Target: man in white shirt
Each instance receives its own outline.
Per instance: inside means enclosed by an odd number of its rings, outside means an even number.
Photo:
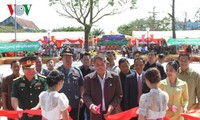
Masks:
[[[109,62],[109,64],[107,66],[107,70],[113,72],[117,73],[118,75],[120,72],[120,71],[119,67],[115,65],[115,60],[117,59],[116,56],[115,52],[113,51],[109,51],[111,52],[107,52],[107,59]]]

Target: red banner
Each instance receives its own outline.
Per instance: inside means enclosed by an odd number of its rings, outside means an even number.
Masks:
[[[80,38],[76,40],[71,39],[67,39],[70,43],[74,43],[79,42],[81,46],[83,44],[83,40],[81,40]]]

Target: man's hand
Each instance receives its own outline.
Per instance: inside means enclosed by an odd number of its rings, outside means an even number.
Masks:
[[[18,116],[20,119],[23,115],[23,112],[22,111],[24,110],[18,107],[16,110],[18,111]]]
[[[188,109],[187,111],[187,108],[183,108],[183,113],[187,113]]]
[[[112,105],[109,105],[107,112],[104,116],[106,116],[110,115],[114,108]]]
[[[39,108],[36,107],[34,107],[29,110],[37,110]],[[35,115],[30,114],[26,114],[29,116],[27,117],[33,117]]]
[[[82,107],[83,107],[84,103],[84,100],[81,98],[79,102],[79,106]]]
[[[92,105],[91,109],[90,109],[92,113],[96,114],[100,114],[100,113],[97,106],[96,105]]]

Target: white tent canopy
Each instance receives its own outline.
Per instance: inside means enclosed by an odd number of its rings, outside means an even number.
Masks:
[[[155,38],[162,38],[167,40],[171,38],[172,38],[172,31],[148,31],[148,34],[147,31],[132,31],[132,37],[135,38],[141,38],[143,34],[144,36],[145,34],[145,38],[147,38],[147,34],[155,36],[153,37]],[[176,31],[176,38],[200,38],[200,30],[190,30],[188,31]]]
[[[49,33],[17,33],[17,41],[21,41],[19,40],[23,41],[27,39],[33,41],[38,41],[40,39],[45,39],[42,37],[46,36],[48,37],[49,36],[55,36],[55,39],[75,39],[79,38],[83,40],[84,40],[84,32],[53,32]],[[15,33],[0,33],[0,42],[9,42],[15,39]]]

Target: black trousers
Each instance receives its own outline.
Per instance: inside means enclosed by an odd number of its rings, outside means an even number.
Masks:
[[[42,116],[36,116],[36,115],[32,117],[28,117],[28,116],[25,112],[22,117],[23,118],[18,119],[21,120],[41,120],[42,118]]]
[[[72,108],[70,112],[69,113],[70,117],[74,120],[78,120],[78,108]]]
[[[84,115],[86,107],[85,104],[80,108],[79,119],[80,120],[85,120],[85,115]]]

